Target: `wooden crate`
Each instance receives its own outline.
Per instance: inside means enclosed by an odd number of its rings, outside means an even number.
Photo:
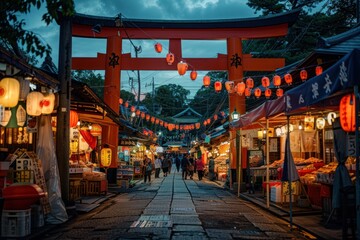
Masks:
[[[81,179],[69,179],[69,199],[70,201],[74,201],[81,200],[80,190],[81,184]]]
[[[107,192],[107,180],[94,181],[92,180],[87,180],[87,195],[97,195],[106,194]]]

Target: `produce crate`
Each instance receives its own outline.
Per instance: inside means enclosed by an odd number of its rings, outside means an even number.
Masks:
[[[97,195],[106,194],[107,192],[107,180],[101,180],[97,181],[87,180],[87,195]]]
[[[81,179],[69,179],[69,195],[70,201],[76,201],[81,199],[80,191],[81,183]]]
[[[2,228],[1,235],[3,237],[23,237],[29,235],[31,232],[31,209],[26,209],[28,210],[3,210],[2,215],[2,219],[1,224]]]

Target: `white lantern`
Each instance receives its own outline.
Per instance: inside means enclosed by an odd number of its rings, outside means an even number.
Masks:
[[[331,126],[334,121],[335,120],[337,116],[335,112],[329,112],[327,116],[327,121],[330,126]]]
[[[4,107],[14,107],[17,105],[19,98],[20,86],[19,81],[13,78],[3,78],[0,82],[0,104]]]
[[[4,127],[9,123],[10,119],[12,114],[11,115],[11,110],[4,110],[0,115],[0,125]]]
[[[44,95],[44,98],[42,102],[42,114],[51,114],[53,112],[55,101],[55,97],[54,93],[47,93],[42,95]]]
[[[316,120],[316,127],[321,130],[322,129],[325,127],[325,119],[322,117],[318,118]]]
[[[33,116],[40,116],[42,113],[42,108],[44,97],[44,95],[40,92],[32,92],[28,94],[26,104],[26,110],[28,115]]]

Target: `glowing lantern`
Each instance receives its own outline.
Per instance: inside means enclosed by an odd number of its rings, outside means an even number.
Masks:
[[[100,136],[101,136],[102,131],[102,127],[98,124],[93,124],[91,125],[92,127],[90,131],[90,134],[95,137]]]
[[[256,98],[259,98],[260,97],[262,93],[260,89],[261,88],[257,88],[254,90],[254,94]]]
[[[279,75],[275,75],[273,78],[273,84],[275,87],[279,87],[281,84],[281,77]]]
[[[6,77],[8,78],[3,78],[0,82],[0,104],[4,107],[15,107],[18,103],[20,92],[20,84],[18,80],[14,78],[10,78]]]
[[[42,114],[51,114],[53,111],[55,103],[55,97],[54,93],[47,93],[49,94],[44,94],[44,98],[42,102]]]
[[[203,77],[203,84],[205,87],[209,87],[211,81],[209,75],[208,77],[207,75]]]
[[[141,112],[139,109],[137,110],[136,111],[136,116],[139,117]]]
[[[222,87],[222,83],[220,81],[216,81],[214,84],[214,88],[217,93],[219,93],[221,91]]]
[[[322,117],[318,118],[316,120],[316,127],[321,130],[322,129],[325,127],[325,119]]]
[[[261,81],[262,81],[262,86],[265,88],[269,87],[270,83],[270,81],[268,77],[263,77]]]
[[[102,167],[108,168],[111,164],[112,154],[112,150],[110,148],[104,147],[106,148],[101,149],[101,163]]]
[[[155,120],[155,124],[157,124],[158,125],[160,121],[157,117]]]
[[[124,105],[127,109],[129,106],[129,102],[126,101],[124,104]]]
[[[245,91],[245,83],[243,82],[241,82],[237,84],[237,95],[238,93],[241,97],[242,95]]]
[[[329,112],[327,116],[327,120],[329,125],[331,126],[337,116],[335,112]]]
[[[119,98],[119,104],[123,104],[123,99],[121,98]]]
[[[213,117],[215,121],[218,119],[218,115],[214,115]]]
[[[155,118],[156,117],[152,116],[150,121],[153,123],[155,122]]]
[[[154,46],[155,50],[157,53],[161,53],[162,51],[162,45],[160,43],[156,43]]]
[[[200,127],[200,123],[195,123],[196,130],[197,129],[201,128]]]
[[[247,87],[246,89],[245,87],[245,92],[244,93],[245,97],[250,97],[251,95],[251,89]]]
[[[69,124],[70,128],[73,128],[77,126],[79,119],[78,120],[78,115],[76,111],[71,110],[70,113],[70,117]]]
[[[252,89],[254,86],[254,80],[251,78],[247,78],[246,81],[246,87]]]
[[[164,124],[165,129],[166,128],[168,127],[168,123],[166,121]]]
[[[144,119],[146,114],[143,112],[141,112],[140,116],[143,120]]]
[[[316,76],[321,75],[323,71],[323,68],[321,66],[317,66],[315,70],[315,72]]]
[[[42,108],[43,104],[44,96],[41,92],[32,92],[28,94],[26,102],[27,102],[26,107],[27,114],[31,116],[40,116],[42,112]]]
[[[284,78],[285,82],[289,85],[291,85],[293,81],[292,76],[292,75],[288,73],[289,74],[285,74]]]
[[[179,75],[184,75],[186,72],[188,68],[188,64],[185,62],[181,61],[177,64],[177,68]]]
[[[308,76],[307,71],[303,69],[303,70],[300,71],[300,78],[303,82],[307,80]]]
[[[149,114],[146,114],[145,119],[146,117],[146,121],[149,121],[151,117]]]
[[[356,128],[355,123],[356,119],[355,104],[355,95],[353,94],[350,94],[343,96],[340,102],[339,113],[340,121],[342,129],[347,132],[354,132]]]
[[[136,109],[135,106],[131,106],[130,110],[132,111],[130,112],[135,112]]]
[[[174,54],[170,52],[166,55],[166,60],[168,64],[168,65],[172,65],[174,61]]]
[[[279,97],[283,96],[283,89],[280,88],[276,90],[276,96]]]
[[[233,93],[234,91],[234,81],[226,81],[225,83],[225,87],[228,92],[229,93]]]
[[[192,70],[190,74],[191,81],[192,79],[193,81],[196,80],[197,76],[197,72],[194,70]]]
[[[264,93],[264,94],[266,98],[270,98],[272,94],[272,92],[270,88],[267,88]]]

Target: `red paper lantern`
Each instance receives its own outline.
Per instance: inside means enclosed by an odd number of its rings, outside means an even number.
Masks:
[[[339,111],[340,119],[340,123],[343,130],[347,132],[354,132],[356,129],[356,121],[355,102],[355,95],[353,94],[350,94],[343,96],[340,102]]]
[[[129,103],[127,102],[125,102],[124,105],[127,109],[129,107]]]
[[[141,112],[138,108],[136,111],[136,116],[140,116]]]
[[[283,96],[283,89],[280,88],[276,90],[276,96],[279,97]]]
[[[316,76],[321,75],[323,71],[323,68],[321,66],[317,66],[315,70]]]
[[[190,74],[191,81],[192,79],[193,81],[196,80],[197,76],[197,72],[194,70],[192,70]]]
[[[247,78],[246,81],[246,87],[252,89],[254,86],[254,80],[251,78]]]
[[[233,93],[234,91],[234,81],[226,81],[225,83],[225,87],[228,92],[229,93]]]
[[[102,127],[98,124],[92,124],[91,127],[90,134],[95,137],[100,136],[101,136],[102,131]]]
[[[262,81],[262,86],[265,88],[269,87],[270,83],[270,81],[268,77],[264,76],[261,81]]]
[[[157,117],[155,120],[155,124],[157,124],[158,125],[160,121]]]
[[[146,114],[146,118],[145,116],[147,122],[148,121],[149,121],[151,117],[149,114]]]
[[[143,120],[145,117],[145,113],[143,112],[142,111],[140,116]]]
[[[291,85],[293,81],[292,76],[292,75],[288,73],[289,74],[285,74],[284,78],[285,82],[289,85]]]
[[[275,75],[273,78],[273,84],[275,87],[279,87],[281,84],[281,77],[279,75]]]
[[[214,88],[217,93],[219,93],[222,89],[222,83],[220,81],[216,81],[214,84]]]
[[[123,104],[123,99],[121,98],[119,98],[119,104]]]
[[[268,88],[266,89],[264,94],[266,98],[270,98],[272,94],[272,92],[270,88]]]
[[[205,87],[209,87],[211,81],[210,77],[206,75],[206,76],[203,77],[203,84]]]
[[[195,123],[196,130],[197,129],[201,128],[200,127],[200,123]]]
[[[244,93],[245,97],[250,97],[251,95],[251,89],[247,87],[246,89],[245,87],[245,92]]]
[[[155,117],[153,115],[151,118],[151,122],[154,123],[155,121]]]
[[[262,93],[260,89],[261,88],[257,88],[254,90],[254,94],[256,98],[259,98],[260,97]]]
[[[155,51],[158,53],[161,53],[162,51],[162,45],[159,43],[157,43],[153,46],[155,47]]]
[[[130,112],[135,112],[136,109],[135,106],[131,106],[130,110],[132,111]]]
[[[307,80],[308,76],[307,71],[303,69],[303,70],[300,71],[300,78],[303,82]]]
[[[79,121],[77,112],[72,110],[70,112],[70,118],[69,122],[70,128],[73,128],[77,126],[78,121]]]
[[[241,82],[237,84],[237,92],[241,97],[245,91],[245,83],[243,82]]]
[[[215,121],[218,119],[218,115],[214,115],[213,117]]]
[[[172,65],[175,59],[174,58],[174,54],[170,52],[166,55],[166,60],[168,64],[168,65]]]
[[[177,68],[179,75],[184,75],[186,72],[188,68],[188,64],[185,62],[181,61],[177,64]]]

